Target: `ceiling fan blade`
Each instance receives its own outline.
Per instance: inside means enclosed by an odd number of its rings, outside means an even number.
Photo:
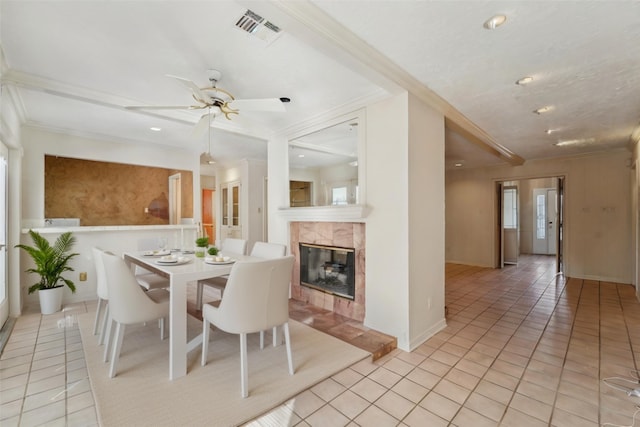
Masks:
[[[192,81],[178,76],[172,75],[167,74],[166,76],[176,79],[182,83],[185,86],[191,90],[196,98],[209,105],[212,101],[211,97],[204,92]]]
[[[191,134],[193,138],[200,138],[206,132],[209,127],[210,123],[212,123],[215,118],[215,112],[209,112],[203,115],[202,115],[200,119],[196,125],[193,129]]]
[[[229,106],[240,111],[257,111],[280,112],[287,112],[282,102],[277,98],[268,98],[266,99],[238,99],[228,102]]]
[[[125,106],[126,109],[135,110],[139,110],[152,109],[156,110],[183,109],[189,110],[205,108],[206,107],[196,106],[145,106],[141,105],[139,106]]]

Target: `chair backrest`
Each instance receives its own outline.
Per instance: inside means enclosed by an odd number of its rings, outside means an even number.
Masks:
[[[224,296],[219,306],[219,321],[215,324],[222,329],[230,333],[249,333],[261,331],[285,323],[289,317],[288,301],[289,297],[289,287],[292,276],[294,261],[294,256],[290,255],[284,257],[254,261],[238,261],[233,266],[226,285]]]
[[[254,245],[250,255],[255,257],[264,258],[268,259],[281,257],[285,256],[286,252],[286,246],[281,244],[258,241]]]
[[[229,252],[237,254],[245,255],[246,251],[247,241],[243,239],[231,238],[226,238],[222,243],[221,252]]]
[[[149,320],[149,313],[157,311],[156,305],[145,293],[139,285],[132,271],[122,258],[104,251],[102,257],[104,265],[109,297],[109,301],[110,313],[115,321],[125,324],[141,323]]]
[[[103,250],[98,247],[92,247],[93,258],[96,271],[96,286],[97,296],[101,299],[108,300],[108,292],[106,275],[103,261],[102,256]]]

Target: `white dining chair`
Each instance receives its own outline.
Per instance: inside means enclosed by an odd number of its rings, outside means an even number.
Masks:
[[[203,289],[205,285],[220,290],[220,295],[221,295],[228,276],[227,275],[204,280],[199,280],[197,283],[196,308],[202,309],[203,301]],[[230,255],[234,254],[245,255],[246,253],[247,241],[244,239],[230,238],[226,238],[222,243],[220,250],[221,253]]]
[[[289,374],[294,375],[290,337],[288,324],[289,318],[288,304],[290,283],[294,264],[294,257],[290,255],[284,257],[254,261],[238,261],[233,266],[227,284],[224,297],[218,307],[206,304],[203,308],[203,339],[201,365],[205,366],[207,362],[210,327],[212,325],[228,333],[240,334],[241,394],[243,398],[248,396],[247,334],[263,331],[278,326],[282,326],[284,333]]]
[[[117,367],[123,342],[126,325],[144,323],[154,320],[160,320],[160,329],[161,339],[164,339],[164,319],[169,316],[169,291],[162,289],[156,289],[145,292],[138,283],[134,274],[124,260],[112,254],[103,252],[102,257],[104,265],[109,298],[109,306],[110,320],[116,324],[115,337],[113,337],[113,345],[109,375],[112,379],[116,375]],[[109,348],[111,341],[110,333],[105,344]]]
[[[107,326],[108,314],[108,292],[104,267],[103,261],[101,255],[103,251],[100,247],[92,247],[92,252],[96,274],[96,290],[98,301],[94,323],[93,335],[97,335],[99,327],[100,329],[100,335],[98,341],[99,344],[103,344],[105,333]]]
[[[162,289],[169,288],[170,284],[169,279],[158,275],[148,270],[136,265],[135,268],[135,275],[138,282],[145,290]],[[145,251],[158,250],[159,246],[159,238],[142,238],[138,240],[138,251]]]

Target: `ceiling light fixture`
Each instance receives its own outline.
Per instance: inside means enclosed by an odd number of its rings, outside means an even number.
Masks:
[[[492,30],[500,26],[505,23],[506,19],[507,19],[505,15],[496,15],[484,22],[483,27],[486,29]]]
[[[209,107],[208,110],[208,145],[208,151],[201,156],[202,160],[203,158],[207,164],[212,165],[216,163],[211,153],[211,130],[212,118],[211,107]]]
[[[584,145],[589,144],[595,142],[595,138],[583,138],[579,139],[567,140],[559,141],[553,145],[560,147],[564,146],[579,145]]]
[[[533,111],[534,113],[539,115],[547,113],[551,111],[555,107],[551,106],[544,106]]]
[[[159,127],[151,127],[150,130],[157,132],[161,131],[163,129]]]
[[[558,131],[558,129],[548,129],[544,131],[547,135],[549,135]]]
[[[524,77],[516,81],[516,84],[519,85],[525,85],[533,81],[534,80],[533,77],[529,76],[525,77]]]

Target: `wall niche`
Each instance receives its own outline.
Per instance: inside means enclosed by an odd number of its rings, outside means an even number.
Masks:
[[[181,215],[184,219],[193,217],[193,177],[190,171],[70,158],[45,155],[45,218],[80,218],[80,226],[143,225],[152,225],[169,224],[168,209],[169,187],[169,176],[179,173],[181,177]]]

